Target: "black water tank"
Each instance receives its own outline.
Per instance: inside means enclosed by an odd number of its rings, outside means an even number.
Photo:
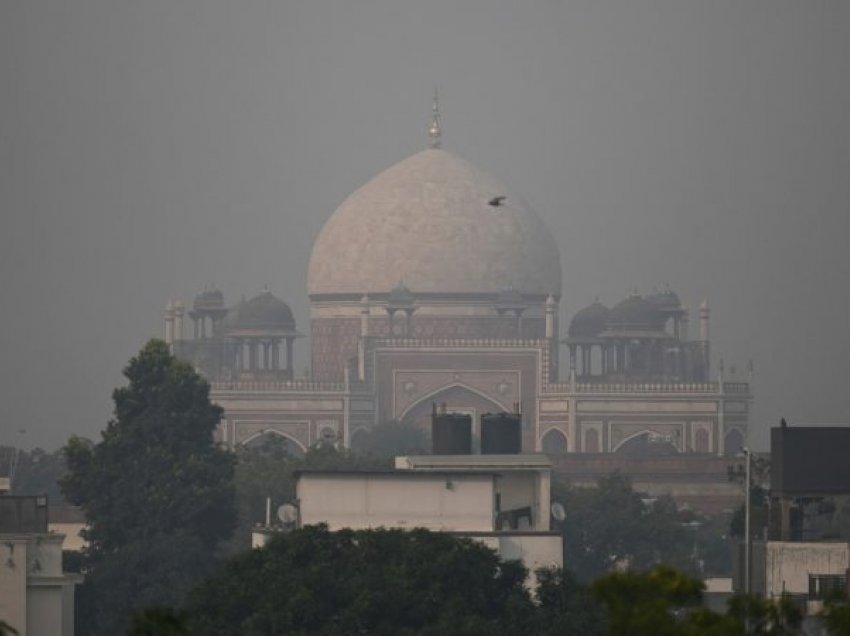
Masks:
[[[470,415],[451,413],[434,413],[432,417],[432,452],[436,455],[471,455],[472,437],[471,433],[472,425],[472,420]]]
[[[504,412],[496,414],[485,414],[481,416],[481,454],[521,454],[522,443],[521,416]]]

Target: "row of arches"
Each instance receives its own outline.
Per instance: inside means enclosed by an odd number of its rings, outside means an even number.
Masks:
[[[646,430],[630,436],[618,443],[611,451],[628,456],[640,457],[678,454],[682,452],[681,448],[670,440],[660,439],[653,431]],[[566,435],[562,430],[552,428],[541,437],[542,452],[552,455],[561,455],[569,452],[569,443]],[[739,429],[731,429],[726,434],[724,440],[724,455],[731,456],[739,454],[744,445],[744,436]],[[603,451],[598,429],[592,428],[584,431],[583,453],[598,453]],[[695,431],[693,448],[689,449],[692,453],[703,454],[712,453],[708,430],[701,428]]]
[[[450,408],[463,410],[473,416],[473,434],[476,435],[477,420],[480,414],[508,410],[505,406],[479,390],[458,382],[453,383],[421,396],[402,410],[398,419],[422,427],[426,432],[430,431],[430,418],[433,403],[447,404]],[[681,453],[709,454],[717,452],[716,443],[712,441],[708,428],[697,427],[685,443],[680,439],[666,439],[649,429],[634,433],[619,441],[609,450],[625,456],[639,457],[671,455]],[[549,428],[540,439],[540,447],[543,452],[556,456],[571,452],[596,453],[609,452],[600,427],[590,427],[583,431],[581,439],[572,441],[565,432],[557,428]],[[284,432],[268,428],[246,439],[243,443],[247,445],[263,444],[263,435],[276,435],[288,445],[288,452],[293,455],[302,454],[307,451],[302,443]],[[725,433],[723,449],[725,455],[737,455],[745,442],[743,432],[734,428]],[[523,427],[524,448],[530,451],[536,446],[533,430]],[[349,445],[356,450],[365,434],[355,427],[349,439]]]
[[[307,449],[301,442],[281,431],[274,429],[268,429],[254,434],[244,440],[241,445],[252,450],[281,453],[294,457],[303,457]],[[654,438],[651,430],[634,434],[619,443],[612,451],[626,456],[639,457],[673,455],[682,451],[670,441]],[[541,441],[542,451],[550,455],[562,455],[569,453],[569,443],[566,435],[560,429],[550,429],[543,436]],[[724,455],[738,455],[745,442],[742,433],[736,429],[731,429],[725,436]],[[594,428],[584,431],[584,453],[601,453],[601,442],[598,430]],[[695,433],[695,453],[706,454],[710,452],[709,435],[705,429],[698,429]],[[351,447],[357,450],[366,433],[366,429],[359,429],[352,434]]]

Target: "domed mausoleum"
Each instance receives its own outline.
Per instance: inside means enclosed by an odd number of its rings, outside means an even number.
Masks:
[[[166,308],[166,339],[177,354],[195,364],[211,381],[213,399],[225,409],[218,437],[229,446],[250,444],[269,435],[285,438],[294,452],[328,441],[354,448],[376,425],[401,421],[427,428],[435,405],[472,418],[471,449],[481,450],[482,415],[519,410],[523,451],[572,456],[558,468],[580,482],[615,468],[626,470],[644,455],[651,463],[672,453],[695,456],[698,486],[680,480],[657,486],[642,482],[642,487],[659,493],[705,491],[706,471],[717,470],[710,497],[724,507],[739,493],[727,483],[724,455],[736,453],[746,437],[751,398],[748,382],[711,373],[708,304],[699,305],[699,335],[688,335],[688,312],[672,289],[643,296],[636,292],[611,305],[597,301],[574,314],[562,335],[558,319],[562,296],[569,306],[580,306],[563,287],[558,243],[537,214],[496,178],[441,147],[439,113],[434,109],[429,147],[388,168],[346,198],[326,222],[314,242],[306,288],[310,306],[310,372],[297,378],[294,344],[299,335],[289,305],[268,290],[228,307],[220,291],[208,288],[197,295],[188,314],[194,324],[191,338],[183,338],[183,303],[171,300]],[[650,475],[661,474],[654,463]]]
[[[346,361],[356,355],[364,296],[368,300],[369,336],[401,335],[422,338],[544,338],[544,303],[551,294],[557,303],[561,292],[561,268],[559,250],[550,232],[534,211],[498,181],[470,163],[440,148],[429,148],[389,168],[348,197],[324,225],[314,245],[309,267],[308,288],[312,308],[313,366],[314,377],[321,380],[341,380]],[[390,295],[400,284],[410,293],[413,306],[404,320],[394,320]],[[509,289],[515,297],[515,311],[502,311],[499,301]]]

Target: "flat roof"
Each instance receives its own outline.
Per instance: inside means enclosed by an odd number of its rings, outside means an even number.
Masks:
[[[467,476],[471,475],[494,476],[500,476],[499,472],[487,470],[431,470],[425,471],[403,470],[390,468],[386,469],[313,469],[308,468],[294,471],[295,477],[314,475],[319,476],[402,476],[406,477],[411,476],[421,477],[445,475],[446,476]]]
[[[500,537],[504,536],[511,537],[520,537],[529,536],[536,537],[540,536],[555,537],[562,537],[561,533],[554,531],[516,530],[480,531],[453,531],[441,530],[445,534],[462,537]]]
[[[526,454],[488,454],[466,455],[431,455],[399,456],[395,458],[395,468],[402,470],[438,470],[447,469],[471,472],[485,470],[500,472],[528,470],[552,470],[553,461],[546,455],[542,453]]]

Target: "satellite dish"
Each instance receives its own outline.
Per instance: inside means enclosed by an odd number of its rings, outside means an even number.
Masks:
[[[552,517],[556,520],[560,522],[564,521],[566,516],[566,512],[564,507],[560,502],[556,502],[551,505],[551,511]]]
[[[277,514],[278,519],[285,524],[293,524],[297,522],[298,516],[298,510],[293,504],[285,504],[278,507]]]

